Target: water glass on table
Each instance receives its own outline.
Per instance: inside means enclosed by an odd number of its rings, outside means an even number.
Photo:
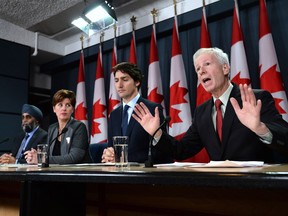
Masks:
[[[127,167],[128,165],[128,136],[114,136],[113,139],[113,144],[115,159],[115,166],[118,167]]]

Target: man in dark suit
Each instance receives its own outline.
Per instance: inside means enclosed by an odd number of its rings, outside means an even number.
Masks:
[[[22,108],[22,126],[23,132],[13,138],[12,143],[12,150],[10,154],[6,153],[0,156],[0,163],[3,164],[7,163],[11,164],[16,163],[26,163],[24,156],[24,152],[33,148],[37,149],[37,144],[43,143],[47,143],[47,132],[40,127],[40,123],[43,119],[43,115],[41,111],[38,107],[28,104],[24,104]]]
[[[133,110],[136,104],[141,103],[145,104],[150,111],[150,112],[154,113],[155,108],[158,107],[160,121],[163,122],[164,119],[161,105],[142,98],[139,93],[139,89],[141,85],[142,77],[140,69],[136,65],[126,62],[124,62],[117,65],[113,68],[114,73],[115,85],[117,91],[119,95],[122,99],[122,105],[117,108],[111,112],[108,124],[108,148],[103,151],[102,162],[114,162],[114,153],[112,139],[113,136],[126,135],[129,137],[128,146],[128,161],[133,162],[144,163],[148,158],[148,150],[149,148],[150,136],[135,119],[131,117]],[[172,158],[167,156],[167,155],[152,149],[152,156],[155,163],[163,163],[172,162]],[[123,127],[122,116],[125,106],[128,106],[128,126],[124,133]],[[162,129],[165,130],[165,125]]]
[[[192,124],[182,139],[178,141],[161,130],[155,135],[156,145],[157,149],[169,155],[173,155],[176,160],[182,160],[194,155],[204,147],[206,148],[211,160],[236,160],[240,161],[253,160],[258,160],[266,162],[275,162],[274,153],[274,148],[282,148],[287,143],[288,129],[288,123],[284,121],[275,106],[273,98],[269,92],[262,90],[253,90],[245,84],[237,86],[229,81],[229,76],[230,68],[228,56],[221,49],[215,48],[204,48],[197,51],[193,57],[195,69],[199,80],[206,91],[212,94],[212,98],[196,108]],[[157,108],[155,111],[155,116],[148,111],[145,105],[140,103],[140,105],[136,105],[134,118],[141,124],[149,134],[153,134],[159,125],[159,117]],[[217,111],[215,107],[218,98],[221,106],[219,110],[221,118],[217,120]],[[222,122],[218,128],[217,126],[218,122]]]

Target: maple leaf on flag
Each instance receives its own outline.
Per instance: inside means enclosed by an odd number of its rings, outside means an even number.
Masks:
[[[104,117],[106,116],[102,113],[105,111],[106,107],[106,105],[100,104],[100,99],[96,101],[93,106],[94,113],[94,117],[93,115],[94,119],[95,119],[103,117]]]
[[[169,127],[171,128],[173,123],[179,123],[183,122],[181,118],[180,119],[179,114],[181,111],[177,109],[175,109],[172,107],[170,107],[170,115],[173,116],[173,117],[169,123]]]
[[[241,71],[239,71],[233,78],[231,81],[238,84],[245,84],[250,85],[250,79],[248,78],[240,78]]]
[[[187,100],[184,98],[187,93],[188,93],[188,89],[179,86],[180,82],[180,80],[176,82],[170,87],[171,96],[170,94],[170,116],[172,117],[170,122],[169,123],[169,127],[171,127],[173,123],[179,123],[183,122],[181,118],[179,116],[179,112],[180,114],[181,110],[178,110],[172,107],[174,105],[182,104],[187,103]]]
[[[109,107],[110,113],[116,105],[120,103],[120,101],[116,99],[109,98]]]
[[[93,120],[92,125],[92,135],[99,134],[101,133],[101,130],[99,128],[100,123],[97,122]]]
[[[83,106],[84,104],[84,102],[82,102],[76,107],[75,114],[76,112],[78,113],[77,120],[88,120],[87,117],[87,108]]]
[[[188,89],[184,88],[186,87],[181,87],[179,86],[180,80],[176,82],[170,87],[170,92],[173,93],[171,98],[170,101],[170,105],[174,105],[178,104],[187,103],[187,100],[184,98],[187,93],[188,93]]]
[[[99,129],[100,123],[96,122],[95,119],[101,118],[106,116],[102,113],[105,111],[106,107],[105,105],[100,104],[100,99],[96,101],[93,106],[94,114],[93,112],[94,116],[93,116],[94,118],[92,124],[92,129],[91,127],[92,135],[99,134],[101,133],[101,130]]]
[[[154,88],[150,93],[148,99],[157,103],[161,104],[163,100],[163,95],[157,93],[158,89],[158,87]]]
[[[265,72],[260,78],[261,82],[261,88],[264,89],[265,89],[272,93],[285,90],[284,89],[281,79],[282,80],[280,72],[279,73],[276,69],[277,65],[275,64],[266,71]],[[260,68],[261,70],[261,65]]]

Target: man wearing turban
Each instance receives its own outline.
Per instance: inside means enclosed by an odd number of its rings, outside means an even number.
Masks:
[[[13,139],[12,144],[12,149],[11,153],[4,153],[0,158],[0,164],[26,163],[24,156],[24,152],[32,148],[36,149],[38,144],[43,143],[47,143],[47,132],[41,128],[40,129],[40,124],[43,118],[43,114],[39,108],[33,105],[28,104],[24,104],[22,108],[22,126],[23,132],[18,135]]]

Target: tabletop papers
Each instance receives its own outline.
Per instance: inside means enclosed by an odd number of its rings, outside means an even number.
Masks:
[[[205,167],[210,168],[217,167],[221,167],[225,168],[225,167],[229,168],[234,167],[257,167],[265,165],[263,161],[234,161],[226,160],[224,161],[211,161],[208,163],[200,163],[182,162],[177,162],[165,164],[157,164],[154,166],[159,167],[199,167],[203,168]]]

